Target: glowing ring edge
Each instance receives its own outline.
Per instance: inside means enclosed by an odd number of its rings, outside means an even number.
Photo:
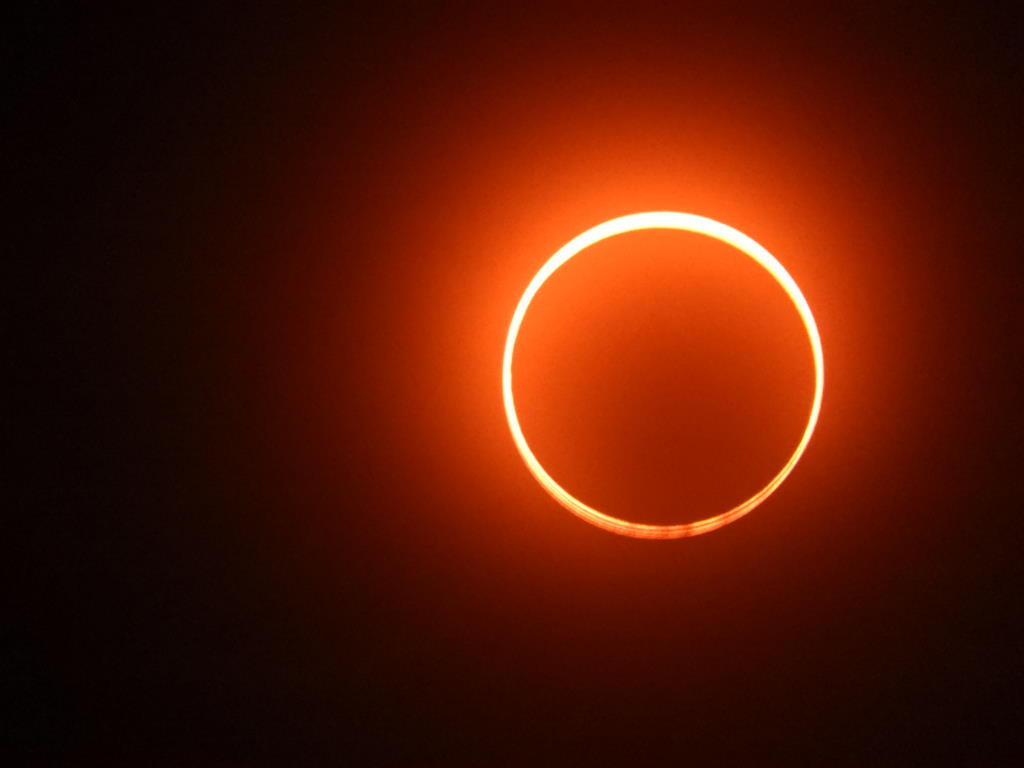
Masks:
[[[502,365],[502,392],[507,421],[516,447],[528,469],[544,490],[561,505],[587,522],[614,533],[648,539],[674,539],[707,533],[733,522],[751,511],[768,498],[789,475],[803,454],[813,433],[820,413],[824,381],[824,365],[820,336],[811,310],[797,284],[778,260],[760,244],[738,230],[709,218],[693,214],[661,211],[631,214],[608,220],[589,229],[572,239],[552,255],[531,280],[517,305],[507,334]],[[811,344],[815,373],[814,397],[805,429],[795,450],[781,470],[757,493],[738,505],[720,514],[691,523],[668,525],[635,523],[617,518],[590,507],[567,492],[546,472],[529,447],[518,421],[512,389],[512,361],[516,338],[530,303],[540,288],[556,270],[581,251],[609,237],[645,229],[674,229],[706,235],[732,246],[749,256],[769,272],[785,291],[797,309]]]

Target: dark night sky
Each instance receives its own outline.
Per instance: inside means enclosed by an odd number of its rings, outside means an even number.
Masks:
[[[276,765],[639,762],[705,765],[1011,765],[1021,760],[1024,689],[1021,492],[1022,85],[1020,12],[982,4],[883,12],[661,7],[605,15],[589,7],[493,12],[460,6],[352,10],[98,11],[40,3],[16,16],[9,80],[12,277],[13,442],[3,688],[10,702],[0,748],[14,762]],[[552,503],[521,465],[503,421],[498,374],[506,324],[531,274],[568,238],[609,217],[651,208],[703,213],[743,229],[775,253],[804,288],[822,330],[828,374],[821,425],[802,463],[775,496],[743,520],[711,535],[673,542],[632,541],[589,527]],[[688,262],[657,239],[596,253],[553,286],[523,334],[523,417],[559,476],[622,515],[641,502],[652,519],[728,504],[739,488],[756,488],[800,423],[808,365],[784,302],[752,267],[695,243]]]

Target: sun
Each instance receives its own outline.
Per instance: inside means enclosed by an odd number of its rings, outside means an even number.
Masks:
[[[507,334],[502,365],[502,390],[505,412],[514,443],[526,466],[545,491],[564,507],[591,524],[617,534],[648,539],[672,539],[693,536],[714,531],[742,517],[767,499],[789,475],[805,451],[816,426],[821,406],[824,382],[823,352],[819,332],[809,305],[796,283],[779,261],[753,239],[732,227],[703,216],[676,212],[645,212],[618,217],[595,226],[572,239],[551,256],[529,283],[514,312]],[[736,506],[717,515],[691,523],[671,525],[658,525],[637,523],[615,517],[589,506],[566,491],[546,471],[529,447],[516,414],[513,390],[513,362],[516,339],[526,313],[535,295],[555,271],[586,248],[610,237],[645,229],[674,229],[705,235],[729,244],[746,254],[767,270],[784,290],[798,311],[810,343],[814,365],[814,393],[805,428],[795,449],[781,469],[760,491]]]

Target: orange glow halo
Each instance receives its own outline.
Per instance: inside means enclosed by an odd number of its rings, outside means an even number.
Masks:
[[[824,377],[823,355],[819,333],[808,303],[794,280],[777,259],[755,241],[732,227],[702,216],[675,212],[645,212],[615,218],[593,227],[567,242],[543,265],[528,285],[516,308],[508,331],[503,358],[502,385],[505,411],[514,442],[527,467],[546,492],[567,509],[591,524],[618,534],[651,539],[671,539],[698,535],[718,529],[745,515],[769,497],[790,473],[804,452],[816,425],[821,405]],[[796,448],[778,474],[756,494],[729,510],[712,517],[691,523],[671,525],[659,525],[636,523],[617,518],[590,507],[567,492],[546,472],[531,450],[524,436],[516,414],[512,386],[512,359],[517,336],[530,302],[547,279],[560,267],[582,250],[609,237],[643,229],[675,229],[706,235],[739,249],[767,270],[784,289],[799,313],[811,344],[815,373],[814,395],[806,427]]]

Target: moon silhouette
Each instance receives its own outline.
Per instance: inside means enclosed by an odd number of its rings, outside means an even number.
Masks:
[[[821,406],[824,381],[823,352],[819,333],[810,307],[795,281],[775,257],[750,237],[727,225],[699,215],[675,212],[645,212],[618,217],[592,227],[563,245],[540,269],[529,283],[516,308],[509,327],[504,350],[502,373],[502,389],[505,412],[514,443],[527,468],[545,491],[564,507],[589,523],[613,533],[645,539],[673,539],[699,535],[716,530],[742,517],[766,500],[789,475],[803,454],[815,429]],[[557,269],[586,248],[610,237],[644,229],[675,229],[706,235],[735,247],[764,267],[786,292],[799,314],[808,337],[813,355],[815,378],[814,393],[805,428],[795,449],[781,469],[760,491],[736,506],[717,515],[691,523],[664,525],[637,523],[615,517],[585,504],[560,486],[537,460],[525,438],[515,410],[512,370],[516,339],[529,305],[539,290]]]

